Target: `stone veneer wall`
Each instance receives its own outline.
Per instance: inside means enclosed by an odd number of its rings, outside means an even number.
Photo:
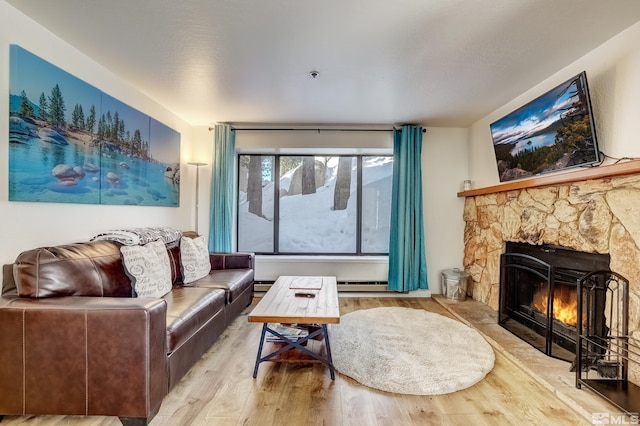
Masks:
[[[499,302],[500,256],[504,251],[506,241],[523,242],[537,245],[550,244],[587,252],[610,253],[610,269],[624,276],[630,283],[629,320],[629,331],[634,338],[640,340],[640,174],[623,177],[597,179],[548,187],[516,190],[466,198],[464,210],[465,231],[464,236],[465,249],[463,262],[465,270],[470,274],[469,293],[475,299],[497,310]],[[632,368],[631,381],[640,383],[640,367]]]

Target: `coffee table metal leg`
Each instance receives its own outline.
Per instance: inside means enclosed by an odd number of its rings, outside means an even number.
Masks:
[[[265,339],[265,337],[267,329],[267,323],[264,323],[263,325],[260,342],[257,354],[256,361],[253,374],[253,378],[256,378],[259,366],[261,360],[261,356]]]
[[[335,380],[335,374],[334,369],[331,352],[329,340],[328,329],[326,324],[322,324],[323,336],[325,342],[326,350],[326,355],[329,366],[330,372],[330,376],[332,380]]]

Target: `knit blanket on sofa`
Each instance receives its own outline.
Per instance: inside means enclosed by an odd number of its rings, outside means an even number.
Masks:
[[[124,245],[143,245],[160,239],[166,244],[171,243],[180,239],[182,235],[182,231],[169,227],[146,227],[144,228],[136,228],[109,230],[94,236],[90,241],[101,240],[109,240],[118,242]]]

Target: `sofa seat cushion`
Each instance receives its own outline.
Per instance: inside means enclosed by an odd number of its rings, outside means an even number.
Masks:
[[[254,283],[254,269],[227,269],[225,270],[213,270],[206,276],[190,284],[190,286],[220,289],[224,290],[226,294],[226,303],[232,303],[248,288],[252,287]]]
[[[196,333],[210,320],[223,311],[225,304],[225,292],[221,290],[209,288],[200,288],[176,286],[171,292],[164,296],[164,299],[167,303],[167,330],[166,334],[167,342],[167,353],[171,353],[179,347]],[[220,320],[224,321],[223,316]]]

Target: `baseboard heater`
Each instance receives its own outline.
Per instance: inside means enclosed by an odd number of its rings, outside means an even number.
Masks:
[[[339,281],[337,284],[338,292],[388,292],[388,282],[375,281],[359,282],[361,281]],[[255,281],[254,288],[256,292],[265,292],[269,290],[274,281]]]

